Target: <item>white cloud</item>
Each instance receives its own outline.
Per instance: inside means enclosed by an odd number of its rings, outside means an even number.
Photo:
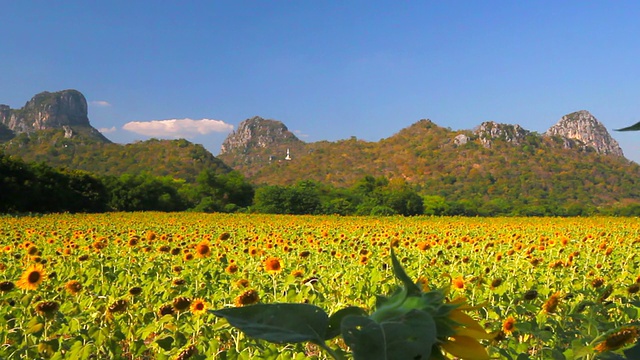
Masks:
[[[205,135],[214,132],[226,133],[233,130],[233,125],[224,122],[220,120],[205,119],[195,120],[187,118],[183,119],[153,120],[151,121],[137,121],[126,123],[123,127],[123,129],[139,134],[152,137],[187,138],[199,135]]]
[[[109,102],[101,100],[97,100],[95,101],[91,101],[90,104],[95,106],[102,107],[108,107],[112,106]]]
[[[293,132],[297,137],[301,138],[305,138],[309,137],[309,135],[304,133],[300,130],[294,130]]]
[[[98,131],[102,133],[112,133],[118,130],[116,128],[114,125],[114,127],[108,128],[99,128]]]

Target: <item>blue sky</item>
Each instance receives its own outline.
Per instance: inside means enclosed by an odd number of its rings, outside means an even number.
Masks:
[[[601,121],[621,144],[627,158],[640,162],[640,134],[611,131],[640,121],[640,1],[444,1],[102,1],[3,1],[3,18],[0,25],[2,55],[0,59],[0,102],[18,108],[38,92],[73,88],[83,92],[89,103],[89,118],[94,127],[105,130],[105,135],[118,143],[153,137],[184,136],[218,154],[221,142],[242,120],[256,115],[282,121],[304,141],[345,139],[351,136],[377,142],[424,118],[451,129],[472,129],[484,121],[518,124],[531,131],[544,132],[564,115],[585,108]]]

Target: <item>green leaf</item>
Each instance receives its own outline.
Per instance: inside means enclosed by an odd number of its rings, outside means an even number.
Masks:
[[[640,359],[640,340],[639,340],[637,341],[636,341],[635,345],[630,348],[623,351],[624,355],[629,359]]]
[[[44,324],[42,323],[36,323],[28,328],[26,332],[28,334],[38,334],[43,330],[44,326]]]
[[[411,279],[406,273],[395,255],[394,249],[395,248],[391,247],[391,254],[393,269],[395,275],[403,284],[407,290],[407,294],[410,296],[415,295],[419,296],[421,294],[421,290]]]
[[[614,129],[617,131],[640,131],[640,122],[637,123],[631,126],[619,129]]]
[[[224,318],[233,326],[244,332],[247,336],[275,343],[295,343],[309,341],[316,343],[323,343],[325,338],[329,320],[328,315],[319,307],[307,304],[257,304],[244,307],[223,309],[211,311],[215,315]]]
[[[173,337],[169,336],[166,337],[161,339],[156,340],[156,343],[163,349],[167,351],[171,350],[172,346],[172,345],[174,341]]]
[[[436,325],[434,319],[429,313],[419,310],[412,310],[404,315],[378,323],[369,318],[351,315],[344,318],[341,325],[344,341],[352,348],[354,360],[366,359],[370,360],[385,359],[429,359],[436,340]]]
[[[365,310],[359,307],[354,306],[350,306],[337,311],[329,317],[329,321],[327,330],[325,336],[325,340],[328,340],[340,335],[341,329],[341,323],[344,318],[349,315],[360,316],[368,316]]]

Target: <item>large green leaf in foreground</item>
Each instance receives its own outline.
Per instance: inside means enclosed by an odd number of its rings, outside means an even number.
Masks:
[[[250,306],[217,310],[211,312],[217,316],[225,318],[231,325],[241,330],[248,336],[276,343],[296,343],[309,341],[315,343],[323,343],[329,322],[329,317],[321,308],[307,304],[257,304]]]

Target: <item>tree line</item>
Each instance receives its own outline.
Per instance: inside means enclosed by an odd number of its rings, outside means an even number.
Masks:
[[[342,188],[309,180],[303,180],[289,186],[276,185],[254,186],[237,171],[224,172],[219,169],[206,169],[201,171],[193,183],[167,176],[156,176],[148,173],[100,176],[84,171],[53,168],[43,163],[28,163],[0,153],[0,213],[100,212],[115,211],[156,211],[249,212],[280,214],[309,214],[372,215],[383,216],[387,215],[486,216],[583,216],[599,214],[625,216],[640,216],[640,204],[629,204],[624,206],[601,208],[574,203],[568,204],[542,199],[535,202],[513,202],[501,197],[481,202],[476,199],[450,200],[440,194],[429,194],[427,189],[414,186],[402,179],[388,179],[384,177],[365,176],[350,187]]]

